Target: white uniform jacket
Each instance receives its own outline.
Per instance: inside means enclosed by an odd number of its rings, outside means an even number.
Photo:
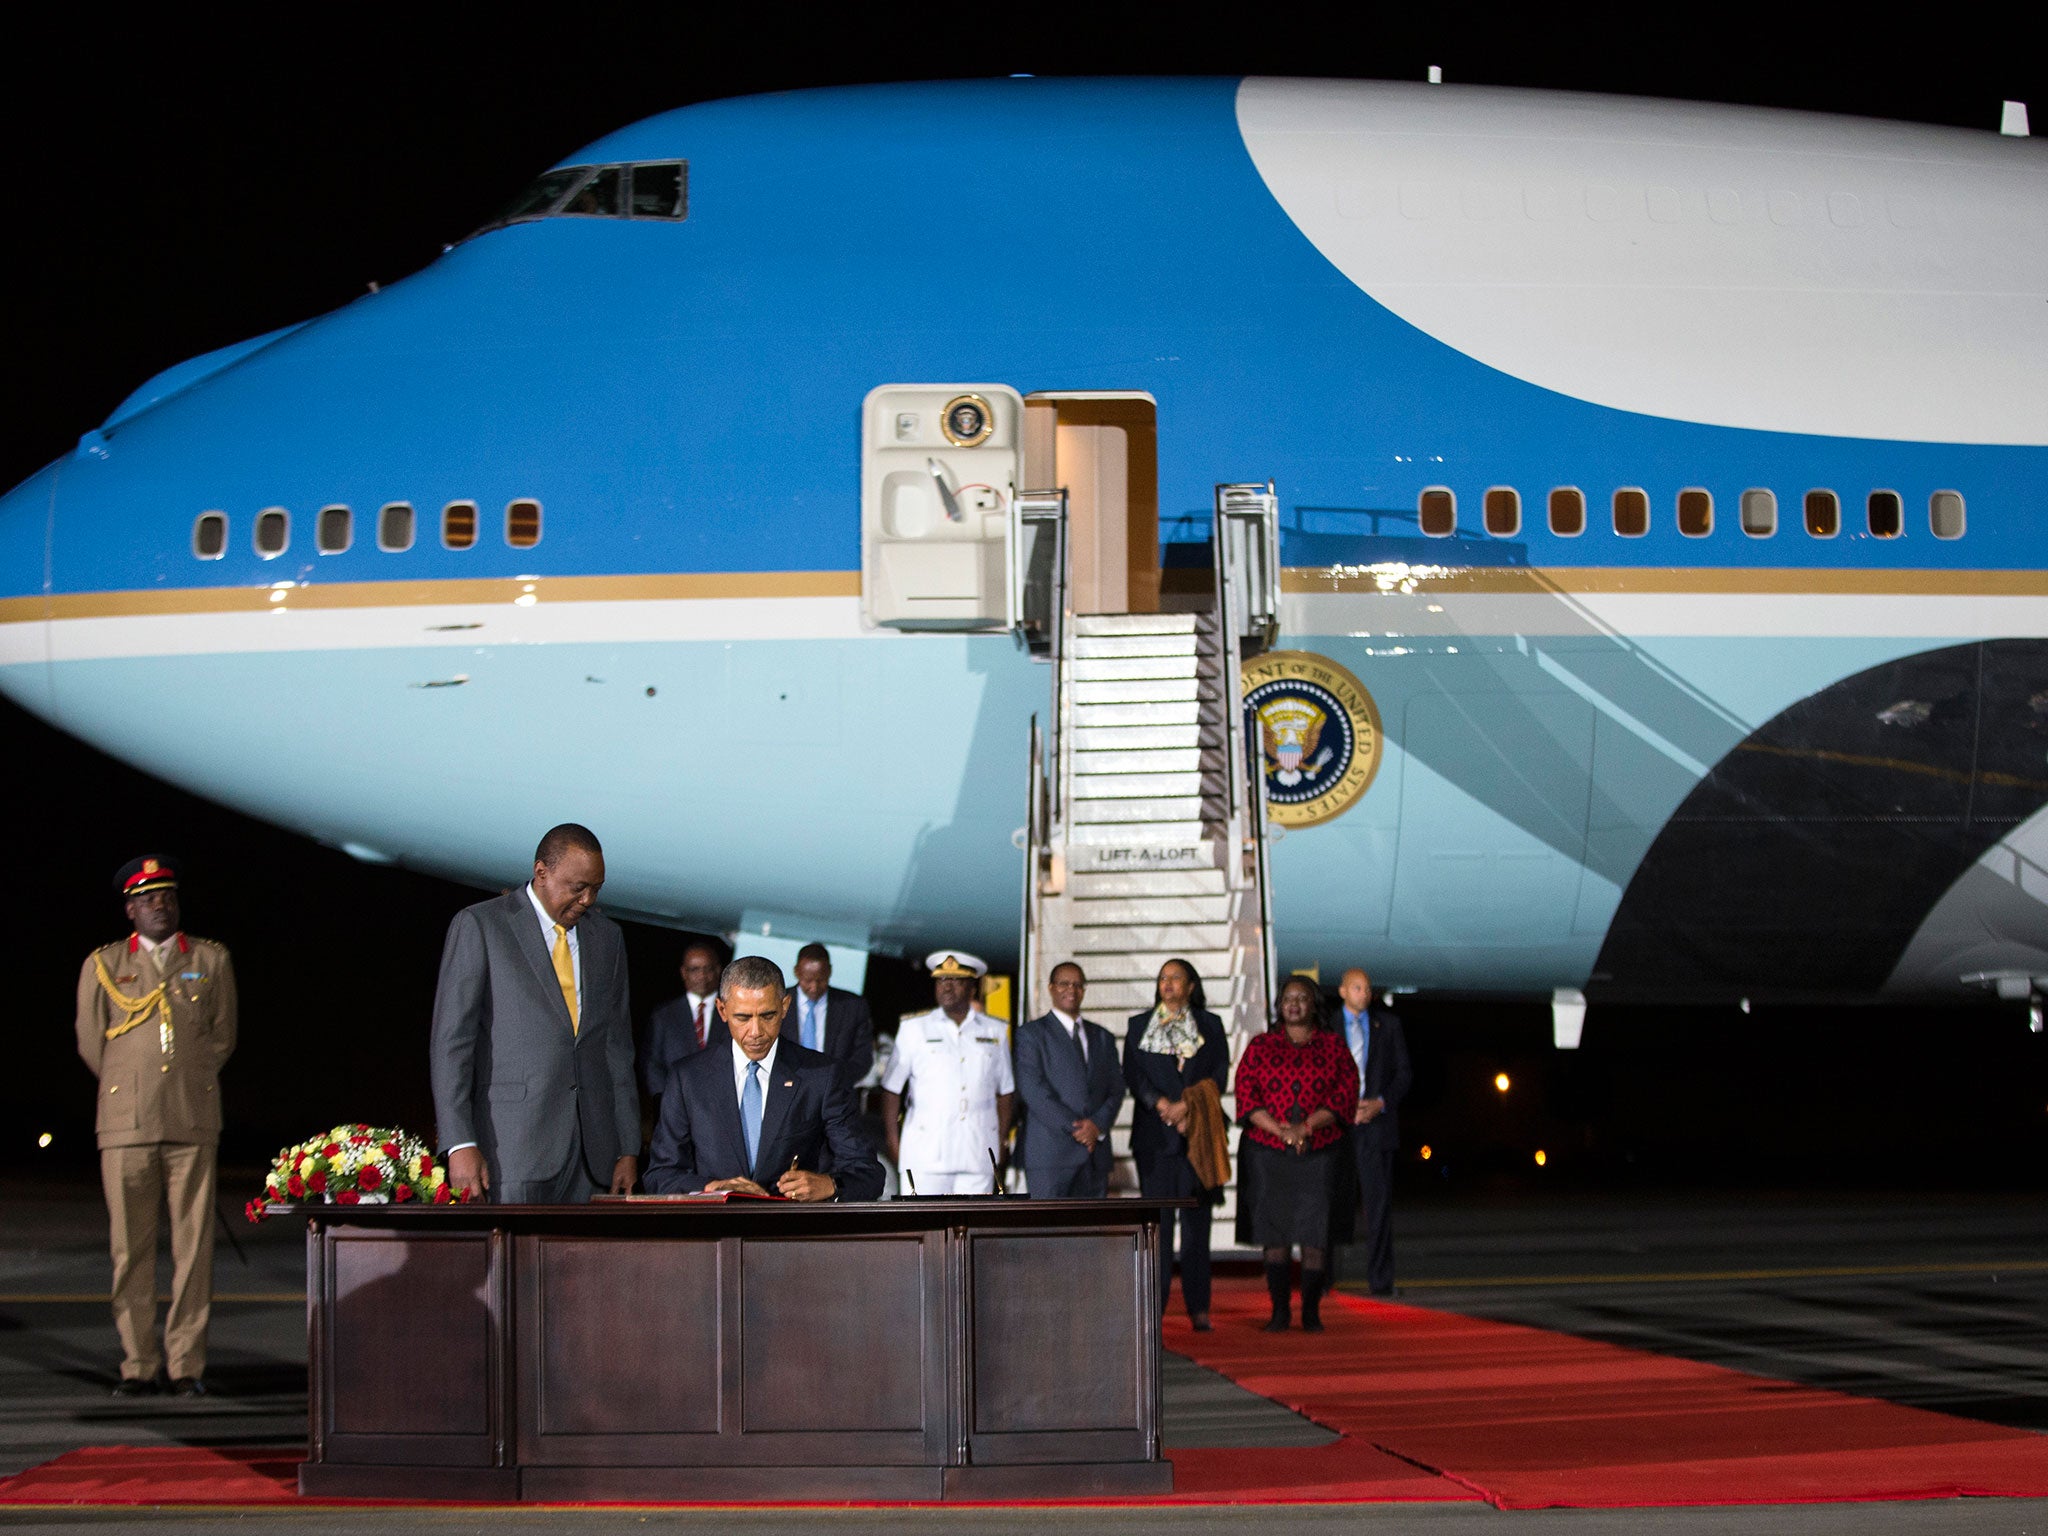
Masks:
[[[901,1138],[901,1162],[908,1169],[955,1173],[985,1172],[990,1170],[990,1152],[998,1149],[997,1096],[1015,1092],[1007,1025],[975,1009],[958,1025],[940,1008],[929,1012],[902,1020],[883,1088],[900,1095],[908,1091],[909,1105]]]

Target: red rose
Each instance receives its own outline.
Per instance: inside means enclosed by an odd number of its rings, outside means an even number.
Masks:
[[[339,1142],[330,1142],[321,1149],[320,1155],[330,1158],[339,1155],[341,1148]]]
[[[363,1191],[375,1191],[383,1181],[383,1177],[378,1167],[373,1164],[366,1164],[360,1169],[357,1180],[358,1184]]]
[[[387,1141],[383,1144],[381,1149],[384,1155],[394,1161],[398,1161],[401,1156],[400,1149],[396,1143]]]
[[[265,1213],[264,1202],[260,1199],[251,1199],[245,1207],[245,1215],[248,1221],[253,1224],[258,1223],[262,1220]]]
[[[299,1175],[293,1174],[287,1182],[286,1188],[288,1193],[294,1198],[302,1197],[306,1191],[306,1183]]]
[[[422,1178],[431,1173],[435,1165],[431,1154],[422,1154],[420,1161],[420,1171]]]
[[[353,1135],[349,1138],[350,1145],[355,1146],[360,1146],[368,1144],[369,1138],[364,1135],[359,1134]]]
[[[352,1190],[343,1190],[336,1197],[336,1203],[345,1204],[351,1204],[360,1203],[358,1194]]]
[[[411,1185],[400,1183],[394,1186],[393,1197],[394,1202],[402,1203],[414,1199],[414,1191]]]
[[[327,1188],[327,1177],[325,1171],[315,1171],[306,1181],[308,1188],[315,1193],[324,1193]]]
[[[433,1203],[450,1203],[454,1198],[451,1191],[451,1186],[444,1184],[436,1189],[433,1199]]]

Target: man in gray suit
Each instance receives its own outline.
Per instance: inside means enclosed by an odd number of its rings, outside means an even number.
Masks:
[[[537,848],[531,881],[520,889],[462,910],[450,924],[436,994],[430,1050],[438,1131],[456,1187],[504,1203],[579,1203],[601,1190],[629,1193],[637,1176],[639,1125],[623,940],[616,925],[593,910],[605,877],[601,845],[586,827],[567,823],[549,830]]]
[[[1056,966],[1049,977],[1053,1011],[1026,1023],[1016,1036],[1016,1083],[1026,1110],[1022,1154],[1029,1195],[1035,1198],[1104,1198],[1112,1159],[1109,1135],[1126,1090],[1117,1044],[1107,1030],[1080,1016],[1086,981],[1080,966],[1070,961]]]

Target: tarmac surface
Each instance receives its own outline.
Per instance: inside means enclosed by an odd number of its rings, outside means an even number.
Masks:
[[[1402,1301],[1561,1331],[2036,1431],[2048,1431],[2048,1203],[2032,1196],[1582,1198],[1432,1206],[1397,1216]],[[79,1446],[114,1444],[290,1444],[304,1438],[303,1246],[296,1223],[235,1224],[218,1246],[208,1399],[114,1400],[107,1392],[118,1358],[106,1305],[105,1217],[95,1184],[85,1178],[0,1180],[0,1477]],[[1139,1532],[1241,1528],[1246,1509],[717,1510],[713,1511],[0,1509],[5,1529],[202,1533],[277,1528],[319,1536],[371,1531],[575,1533],[652,1528],[746,1532],[976,1529],[993,1535],[1058,1528]],[[1911,1503],[1656,1510],[1499,1512],[1482,1505],[1289,1506],[1260,1510],[1259,1527],[1270,1532],[1411,1531],[1447,1536],[1470,1532],[1693,1533],[2048,1533],[2048,1500],[1954,1500]],[[1327,1431],[1171,1353],[1165,1358],[1168,1445],[1308,1445],[1329,1439]]]

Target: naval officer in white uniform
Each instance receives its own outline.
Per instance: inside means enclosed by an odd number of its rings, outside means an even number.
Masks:
[[[1006,1025],[978,1008],[979,981],[988,968],[982,960],[960,951],[938,951],[927,957],[937,1005],[931,1012],[906,1018],[899,1027],[894,1053],[883,1081],[882,1112],[888,1155],[902,1172],[902,1192],[917,1195],[984,1195],[994,1193],[996,1165],[1008,1139],[1015,1087]],[[898,1113],[907,1088],[910,1103],[899,1134]]]

